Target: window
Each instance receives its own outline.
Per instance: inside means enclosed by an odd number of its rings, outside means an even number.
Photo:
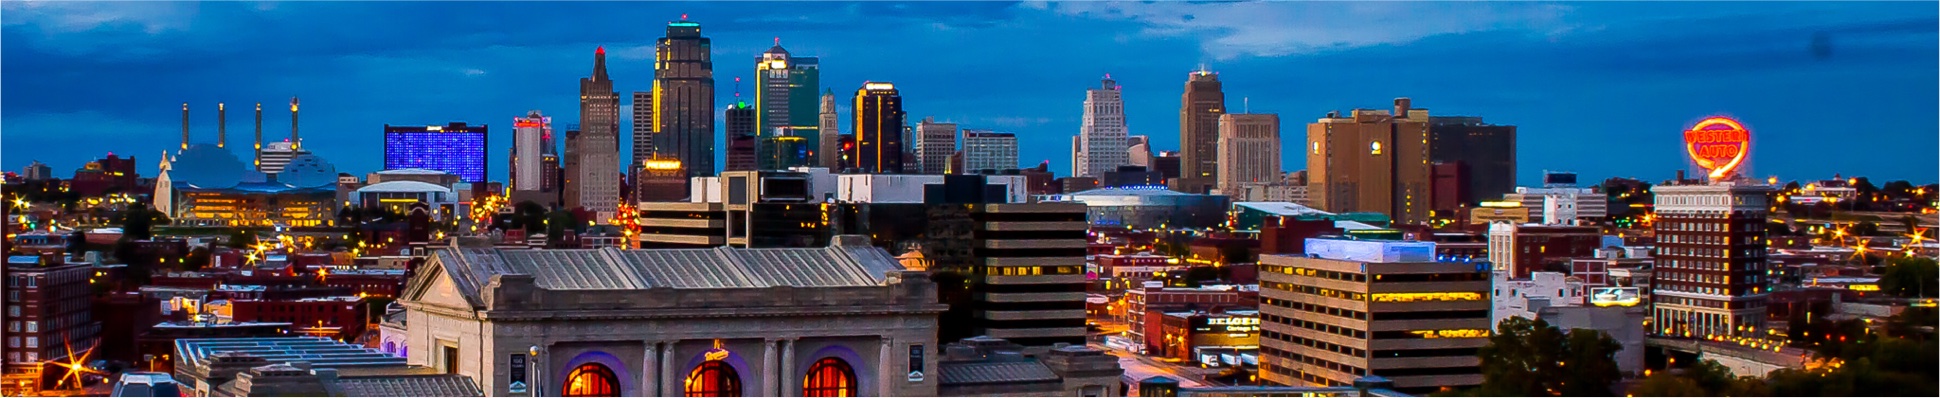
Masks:
[[[38,341],[38,337],[34,336],[30,336],[25,338],[26,346],[28,348],[35,348],[39,347]]]
[[[844,361],[837,358],[830,357],[822,359],[813,364],[804,379],[802,397],[854,397],[858,395],[857,379],[852,368]]]
[[[719,360],[710,360],[695,367],[685,381],[685,397],[740,397],[742,393],[738,375],[731,365]]]
[[[579,366],[568,376],[563,395],[569,397],[616,397],[620,396],[617,378],[612,370],[601,364],[595,363],[587,363]]]
[[[38,321],[26,321],[26,332],[33,333],[38,332],[39,328],[38,327]]]

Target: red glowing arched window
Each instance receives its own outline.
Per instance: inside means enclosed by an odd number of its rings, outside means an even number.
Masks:
[[[569,375],[564,386],[563,396],[570,397],[617,397],[621,395],[617,377],[610,369],[603,365],[595,363],[588,363],[579,366]]]
[[[719,360],[711,360],[702,363],[691,371],[685,382],[685,397],[738,397],[743,395],[738,374],[729,364]]]
[[[857,397],[859,389],[854,371],[846,361],[831,356],[820,360],[811,366],[804,379],[802,397]]]

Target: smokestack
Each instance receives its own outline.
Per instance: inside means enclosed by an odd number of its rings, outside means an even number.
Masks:
[[[226,108],[225,104],[218,102],[218,148],[226,148]]]
[[[1395,113],[1394,117],[1403,118],[1407,117],[1408,112],[1411,108],[1411,99],[1406,97],[1401,97],[1394,100]]]
[[[298,134],[298,107],[299,103],[297,97],[293,96],[290,105],[290,109],[292,113],[291,139],[292,149],[294,151],[300,149],[300,140]]]
[[[261,162],[262,140],[262,107],[261,103],[256,103],[255,110],[255,129],[254,134],[255,150],[255,156],[253,159],[254,164],[258,171],[260,171]]]
[[[185,102],[182,106],[182,137],[181,148],[185,151],[188,147],[190,138],[189,117],[189,104]]]

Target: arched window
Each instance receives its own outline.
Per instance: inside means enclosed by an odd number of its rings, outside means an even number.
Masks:
[[[617,397],[621,395],[618,379],[612,371],[604,365],[596,363],[587,363],[579,366],[569,375],[564,386],[563,396],[570,397]]]
[[[831,356],[820,360],[811,366],[804,378],[802,397],[853,397],[858,396],[858,388],[856,374],[846,361]]]
[[[382,346],[383,353],[392,354],[397,354],[397,347],[395,342],[384,342]]]
[[[738,397],[743,395],[738,374],[731,365],[719,360],[711,360],[702,363],[691,371],[685,382],[685,397]]]

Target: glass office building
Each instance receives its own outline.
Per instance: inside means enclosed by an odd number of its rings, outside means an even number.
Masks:
[[[472,126],[459,122],[441,126],[385,126],[384,134],[385,146],[385,169],[399,169],[414,168],[441,171],[459,176],[462,181],[470,183],[486,182],[487,166],[487,125]]]

